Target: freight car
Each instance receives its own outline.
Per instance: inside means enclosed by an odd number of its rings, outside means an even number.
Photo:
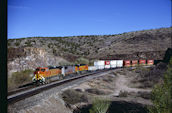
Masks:
[[[76,70],[80,72],[78,73],[84,73],[88,71],[88,65],[82,64],[81,63],[78,67],[78,70]]]
[[[51,80],[58,80],[62,79],[67,76],[71,76],[69,75],[74,74],[80,73],[84,71],[88,71],[88,65],[84,64],[80,65],[76,65],[64,66],[46,67],[40,67],[36,68],[36,71],[35,69],[33,80],[32,78],[33,83],[39,83],[43,84],[51,82],[49,81]]]
[[[98,70],[96,66],[89,66],[88,69],[89,72]]]
[[[154,65],[154,60],[149,60],[141,59],[139,60],[99,60],[94,62],[94,66],[98,69],[100,70],[101,68],[101,70],[104,69],[111,69],[115,68],[128,67],[143,66],[147,66]]]

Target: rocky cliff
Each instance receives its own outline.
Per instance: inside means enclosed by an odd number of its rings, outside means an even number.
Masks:
[[[59,65],[60,62],[68,62],[65,59],[55,56],[52,54],[46,52],[45,49],[41,48],[30,47],[27,47],[23,48],[13,48],[9,49],[10,51],[8,55],[8,60],[9,58],[8,65],[8,73],[10,76],[12,72],[15,72],[23,70],[32,69],[34,70],[35,68],[40,67],[48,66]],[[12,56],[13,54],[13,58]]]

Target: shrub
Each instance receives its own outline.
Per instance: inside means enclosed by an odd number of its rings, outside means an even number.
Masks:
[[[87,102],[88,100],[87,96],[84,94],[79,92],[72,89],[68,89],[70,90],[66,90],[62,93],[62,97],[66,103],[67,104],[75,104],[81,102]]]
[[[11,44],[8,40],[8,46],[11,46]]]
[[[107,76],[107,78],[105,78],[102,80],[108,83],[111,82],[113,82],[113,81],[112,77]]]
[[[150,113],[172,113],[171,106],[172,108],[171,104],[171,100],[170,93],[163,85],[156,85],[153,90],[152,93],[152,100],[153,106],[152,106],[148,108]]]
[[[20,42],[16,42],[15,45],[15,46],[19,46],[20,44]]]
[[[86,92],[99,95],[104,95],[105,93],[105,92],[95,88],[91,88],[93,89],[86,89]]]
[[[75,62],[77,64],[89,64],[89,60],[82,57],[78,58]]]
[[[138,92],[138,96],[143,98],[146,99],[151,99],[151,93],[147,92]]]
[[[69,65],[73,65],[75,63],[64,61],[60,61],[59,64],[60,66]]]
[[[31,82],[32,77],[29,75],[33,73],[33,70],[26,70],[19,72],[15,72],[13,73],[11,78],[8,78],[8,88],[11,89],[12,89],[20,85],[23,85],[24,83]]]
[[[31,47],[32,45],[31,41],[29,39],[26,43],[25,41],[26,46]]]
[[[120,91],[119,96],[120,97],[127,97],[128,96],[128,92],[124,91]]]
[[[89,113],[107,113],[108,109],[110,105],[110,102],[108,100],[104,99],[100,99],[96,98],[93,102],[91,109],[90,108]]]
[[[151,113],[172,113],[172,57],[169,64],[168,63],[168,68],[165,74],[164,75],[164,82],[161,84],[155,85],[154,89],[152,91],[152,100],[153,106],[149,107],[148,108],[150,112]]]

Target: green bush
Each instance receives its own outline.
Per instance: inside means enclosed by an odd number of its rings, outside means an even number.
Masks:
[[[77,64],[89,64],[89,60],[85,58],[81,57],[79,58],[74,62]]]
[[[20,42],[16,42],[15,45],[15,46],[19,46],[20,44]]]
[[[172,113],[172,57],[168,65],[168,68],[165,74],[164,75],[164,80],[162,84],[155,85],[154,89],[152,91],[152,100],[153,106],[149,107],[148,108],[150,113]]]
[[[26,46],[31,47],[32,45],[32,41],[31,40],[27,40],[29,41],[25,42]]]
[[[108,109],[110,105],[110,102],[108,100],[104,99],[100,99],[96,98],[93,102],[91,109],[89,109],[89,113],[107,113]]]

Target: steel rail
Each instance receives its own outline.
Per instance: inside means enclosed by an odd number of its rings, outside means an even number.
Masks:
[[[34,88],[33,84],[31,85],[17,89],[9,91],[8,94],[8,96],[15,94],[19,92],[21,92],[25,90],[27,90],[31,88]],[[30,84],[31,84],[31,83],[30,82]]]
[[[80,76],[74,77],[67,79],[62,80],[60,81],[54,82],[38,87],[23,91],[24,92],[21,92],[11,95],[7,97],[8,103],[9,104],[11,104],[23,99],[28,98],[26,97],[30,97],[37,94],[41,92],[49,89],[63,84],[77,79],[92,75],[107,71],[109,71],[109,69],[107,70],[101,70],[94,72],[86,74],[84,74]]]

